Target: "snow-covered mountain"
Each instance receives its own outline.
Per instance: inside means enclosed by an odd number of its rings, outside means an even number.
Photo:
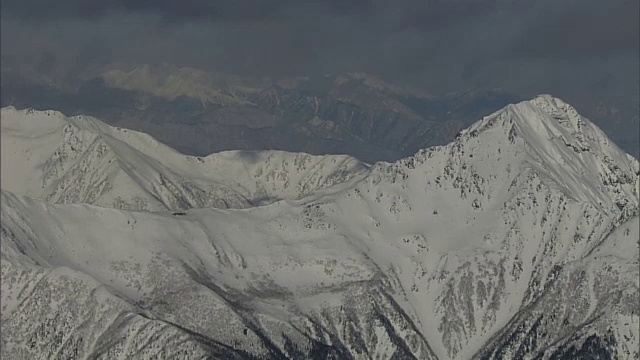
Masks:
[[[244,209],[205,208],[185,210],[183,215],[123,210],[114,201],[93,201],[96,205],[45,201],[49,195],[15,173],[7,175],[4,151],[14,149],[13,157],[30,148],[31,159],[19,174],[47,173],[42,165],[63,141],[43,141],[48,137],[60,139],[65,126],[27,126],[30,117],[22,113],[6,124],[15,134],[5,135],[5,113],[18,114],[13,108],[3,111],[2,234],[2,358],[142,358],[201,359],[207,358],[484,359],[638,359],[640,342],[639,252],[639,164],[569,105],[551,96],[539,96],[532,100],[508,106],[474,124],[449,145],[427,149],[395,163],[378,163],[368,169],[356,163],[340,170],[339,184],[316,191],[286,193],[286,200]],[[170,171],[195,177],[195,167],[185,171],[185,157],[158,149],[156,157],[149,138],[82,123],[87,120],[57,118],[93,135],[97,132],[121,164],[136,164],[141,174]],[[219,168],[236,167],[241,158],[235,156]],[[265,166],[265,155],[257,154],[253,166]],[[91,167],[80,167],[74,177],[91,172]],[[120,194],[119,183],[112,182],[111,193]],[[256,177],[255,187],[264,186],[264,178]],[[13,142],[5,149],[5,136]]]
[[[348,156],[316,156],[275,151],[266,152],[232,151],[219,153],[204,157],[184,156],[145,134],[121,128],[114,128],[92,117],[78,116],[69,118],[56,111],[17,110],[8,106],[2,109],[1,119],[2,149],[2,189],[55,203],[83,203],[138,210],[180,210],[197,207],[242,208],[285,199],[296,199],[317,190],[358,177],[365,173],[367,166]]]

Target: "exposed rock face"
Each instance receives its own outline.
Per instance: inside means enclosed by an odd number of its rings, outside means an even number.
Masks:
[[[598,128],[561,100],[543,95],[533,100],[511,105],[473,124],[448,145],[426,149],[396,162],[338,170],[343,174],[299,198],[246,209],[189,209],[180,214],[142,212],[80,204],[52,204],[6,191],[3,171],[2,214],[2,357],[45,359],[60,357],[196,359],[200,358],[429,359],[570,359],[574,358],[635,359],[640,356],[639,239],[639,162],[612,143]],[[142,152],[149,138],[139,134],[127,145]],[[34,146],[31,158],[45,158],[50,153]],[[292,177],[292,169],[284,166],[276,178]],[[265,157],[256,156],[254,167],[265,167]],[[147,166],[148,159],[139,157],[135,167]],[[168,157],[164,163],[169,170],[175,162]],[[256,177],[256,183],[263,184],[268,178]],[[19,113],[23,122],[33,115]],[[123,159],[133,153],[118,152]]]

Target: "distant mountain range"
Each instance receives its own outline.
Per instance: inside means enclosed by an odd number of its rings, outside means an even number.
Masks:
[[[8,359],[92,358],[107,359],[639,359],[640,338],[640,222],[640,163],[613,143],[599,128],[560,99],[545,95],[507,106],[478,120],[445,145],[422,149],[400,160],[366,165],[349,156],[315,156],[277,151],[233,151],[202,157],[182,155],[147,134],[111,126],[89,116],[67,117],[58,112],[10,108],[2,109],[1,287],[1,358]],[[263,100],[277,109],[316,106],[309,96],[299,102],[281,98],[289,89],[250,91],[243,99]],[[379,106],[404,114],[395,127],[419,112],[390,101]],[[171,98],[181,91],[160,87],[157,92]],[[207,93],[191,104],[202,107]],[[357,85],[377,89],[360,78]]]
[[[3,67],[0,99],[3,106],[30,107],[43,110],[56,109],[68,115],[89,115],[97,117],[112,125],[130,128],[149,133],[163,142],[187,154],[201,156],[224,150],[281,150],[317,154],[348,154],[370,164],[380,160],[391,161],[408,156],[425,147],[446,144],[462,129],[484,115],[512,103],[524,100],[521,95],[503,90],[477,90],[435,97],[422,91],[392,85],[370,74],[353,73],[337,75],[259,80],[166,65],[144,65],[139,67],[107,70],[86,76],[85,80],[71,82],[43,76],[20,67]],[[637,108],[625,112],[587,98],[579,107],[589,117],[595,120],[634,156],[640,155],[640,141],[629,131],[638,127]]]
[[[518,96],[500,91],[472,92],[441,97],[433,97],[415,90],[399,88],[365,74],[255,81],[224,75],[168,66],[144,66],[127,71],[111,70],[71,85],[11,69],[2,72],[1,106],[29,107],[42,110],[55,109],[70,115],[89,115],[97,117],[112,125],[130,128],[149,133],[163,142],[187,154],[201,156],[224,150],[267,150],[301,151],[313,154],[348,154],[368,163],[384,160],[392,161],[415,153],[419,148],[447,143],[463,128],[482,116],[510,103],[522,100]]]

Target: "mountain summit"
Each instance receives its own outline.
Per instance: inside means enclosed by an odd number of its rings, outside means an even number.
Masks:
[[[493,146],[508,142],[520,144],[513,155],[525,152],[527,164],[537,169],[548,178],[554,180],[557,186],[561,186],[563,191],[579,200],[589,200],[608,207],[618,199],[622,202],[631,201],[633,206],[637,206],[638,190],[635,186],[639,172],[638,161],[618,148],[598,127],[578,114],[571,105],[549,95],[541,95],[532,100],[511,105],[475,124],[462,133],[468,137],[485,130],[489,131],[497,121],[503,135],[494,140]]]
[[[2,109],[2,357],[42,359],[57,357],[198,359],[203,358],[248,359],[272,358],[353,359],[515,359],[638,358],[640,314],[639,289],[639,162],[622,151],[593,124],[560,99],[544,95],[504,108],[473,124],[448,145],[429,148],[396,162],[365,165],[347,157],[315,157],[289,153],[215,154],[201,160],[177,154],[143,134],[111,128],[94,119],[67,118],[57,113]],[[132,203],[111,200],[136,192],[154,212],[126,210]],[[64,197],[116,177],[99,194],[73,199]],[[228,192],[202,190],[211,183],[223,184]],[[4,159],[25,165],[11,172]],[[222,199],[242,206],[219,206]],[[274,201],[260,202],[257,192]],[[109,159],[118,164],[113,167],[103,166]]]

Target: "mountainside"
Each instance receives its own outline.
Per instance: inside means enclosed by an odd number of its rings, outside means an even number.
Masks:
[[[186,209],[183,215],[131,211],[104,194],[93,205],[43,202],[29,197],[47,198],[52,193],[19,181],[22,177],[2,170],[2,358],[135,358],[198,359],[202,358],[431,359],[638,359],[640,342],[639,221],[640,164],[617,147],[597,127],[559,99],[545,95],[501,109],[461,132],[451,144],[426,149],[394,163],[379,162],[369,168],[352,161],[326,176],[339,173],[339,180],[324,181],[322,190],[303,192],[272,190],[286,200],[247,209]],[[141,134],[109,128],[95,119],[54,117],[49,127],[28,125],[49,113],[29,114],[6,108],[2,116],[3,168],[5,164],[5,135],[12,141],[13,156],[26,164],[19,174],[39,173],[71,123],[82,139],[96,133],[120,164],[136,164],[125,184],[114,182],[109,194],[119,194],[133,182],[152,171],[196,174],[196,166],[185,171],[188,161]],[[268,176],[238,180],[233,170],[241,159],[234,157],[219,168],[244,185],[271,187]],[[267,168],[269,153],[257,153],[251,166]],[[94,166],[82,167],[72,176],[82,179]],[[196,186],[194,181],[180,183],[185,192]],[[5,125],[5,112],[15,115]],[[32,155],[18,155],[27,147]]]
[[[317,190],[358,177],[366,171],[366,166],[347,156],[315,156],[274,151],[266,152],[230,151],[203,157],[185,156],[162,144],[146,134],[107,125],[92,117],[80,116],[68,118],[60,113],[52,111],[16,110],[10,107],[2,109],[2,189],[58,203],[85,203],[138,210],[182,210],[195,207],[242,208],[285,199],[296,199]]]

